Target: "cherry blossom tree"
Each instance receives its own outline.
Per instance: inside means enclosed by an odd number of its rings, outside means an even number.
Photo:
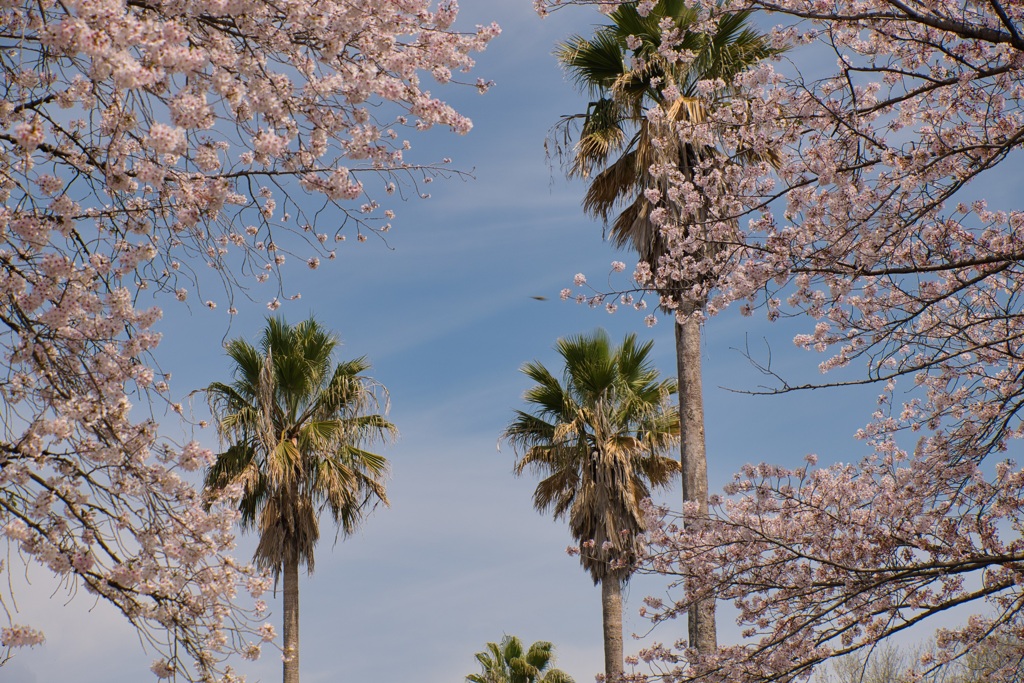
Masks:
[[[1022,432],[1022,277],[1024,211],[990,194],[1019,165],[1024,128],[1024,4],[1017,0],[761,0],[730,2],[695,0],[710,21],[720,12],[748,8],[770,10],[777,45],[795,45],[790,64],[761,65],[734,78],[735,91],[747,96],[716,105],[706,122],[674,122],[655,109],[650,116],[666,152],[680,144],[716,144],[736,162],[708,164],[687,178],[667,163],[651,168],[674,207],[662,214],[662,232],[672,252],[657,263],[640,264],[635,275],[642,288],[686,278],[704,285],[680,296],[680,306],[708,298],[703,317],[736,303],[748,314],[762,308],[770,319],[799,312],[812,328],[794,338],[797,346],[826,354],[821,371],[844,368],[843,379],[796,386],[777,376],[779,393],[824,384],[878,383],[882,395],[868,423],[858,435],[872,452],[858,463],[799,467],[749,466],[715,502],[707,518],[684,509],[685,527],[664,513],[648,568],[679,577],[684,594],[677,603],[652,600],[647,610],[657,620],[669,619],[703,596],[716,595],[734,602],[745,639],[708,657],[659,645],[642,653],[671,680],[758,681],[799,679],[828,658],[858,652],[915,627],[931,631],[954,606],[965,611],[961,626],[938,628],[936,652],[917,663],[922,676],[981,647],[993,634],[1019,639],[1022,634],[1024,551],[1024,470],[1006,455]],[[781,149],[778,165],[738,162]],[[988,671],[987,680],[1013,680],[1013,664]],[[728,245],[707,259],[706,244]]]
[[[334,242],[388,229],[393,213],[374,200],[449,173],[445,162],[418,167],[407,158],[410,133],[439,125],[464,134],[471,122],[431,94],[427,83],[455,83],[474,65],[471,56],[499,32],[493,25],[465,33],[454,30],[455,1],[388,0],[354,3],[337,0],[44,0],[32,2],[0,1],[0,335],[5,368],[0,375],[0,531],[12,550],[6,559],[51,570],[69,591],[83,590],[114,605],[161,654],[153,669],[158,677],[232,680],[223,660],[234,651],[253,658],[274,630],[259,623],[262,602],[241,610],[238,595],[263,591],[267,581],[231,559],[233,506],[203,501],[188,473],[211,463],[209,450],[162,436],[154,417],[163,405],[178,413],[166,377],[151,367],[161,301],[191,301],[205,288],[217,291],[231,314],[235,296],[279,274],[287,252],[299,254],[312,269],[334,256]],[[42,643],[44,635],[17,614],[13,594],[0,595],[8,625],[0,631],[0,648]],[[216,295],[200,304],[216,309]],[[281,295],[265,297],[275,309]]]

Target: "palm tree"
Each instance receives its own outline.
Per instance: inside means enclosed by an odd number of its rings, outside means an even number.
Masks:
[[[591,180],[584,198],[584,211],[610,224],[609,236],[618,247],[631,246],[655,270],[669,247],[650,213],[666,200],[653,205],[644,192],[663,183],[649,171],[658,160],[646,111],[661,106],[670,121],[701,121],[707,114],[697,84],[718,79],[730,84],[734,76],[764,59],[779,53],[764,36],[749,27],[749,11],[722,15],[713,34],[687,30],[698,20],[698,9],[681,0],[660,0],[647,16],[640,16],[635,3],[625,3],[609,15],[612,24],[599,27],[590,39],[577,35],[557,47],[555,55],[578,87],[594,98],[583,115],[564,117],[559,126],[569,138],[575,121],[583,120],[567,175]],[[708,492],[700,345],[700,321],[693,315],[700,306],[690,305],[680,310],[685,321],[676,320],[675,333],[682,438],[680,443],[684,502],[697,502],[700,515],[707,515]],[[691,607],[689,615],[689,644],[707,653],[717,648],[714,600],[701,600]],[[726,163],[724,155],[713,148],[682,144],[676,149],[674,162],[685,177],[691,180],[695,166],[703,162]],[[668,61],[660,52],[662,32],[659,24],[667,18],[681,33],[676,48],[689,52],[694,58],[682,65]],[[692,300],[692,296],[680,297],[681,292],[706,291],[708,282],[668,281],[658,292],[663,300]],[[693,255],[709,264],[722,253],[721,246],[704,239],[701,252]],[[773,159],[740,150],[729,163]],[[712,95],[720,99],[733,94],[727,87]]]
[[[238,338],[225,346],[233,365],[233,383],[212,383],[206,390],[219,433],[227,448],[207,471],[205,485],[211,496],[230,485],[241,485],[241,530],[260,533],[254,557],[256,565],[283,579],[283,635],[284,683],[299,683],[299,629],[298,568],[304,564],[310,574],[314,568],[314,549],[320,536],[319,515],[327,509],[344,536],[352,532],[366,512],[387,499],[383,481],[389,469],[386,458],[363,449],[363,445],[395,435],[395,427],[376,411],[380,407],[378,385],[361,374],[371,367],[364,357],[334,364],[333,353],[340,341],[311,318],[292,327],[279,318],[269,318],[258,349]]]
[[[554,663],[553,644],[546,641],[539,641],[532,644],[528,650],[524,651],[522,640],[514,636],[505,636],[500,644],[489,641],[485,650],[474,655],[481,668],[481,673],[467,675],[465,679],[468,683],[574,683],[574,679],[559,668],[547,668]]]
[[[534,507],[541,512],[552,512],[556,519],[568,517],[570,532],[581,546],[580,560],[596,584],[601,584],[606,680],[613,681],[623,674],[622,637],[622,588],[641,549],[639,535],[645,529],[641,501],[649,496],[652,487],[666,487],[680,470],[678,462],[664,455],[673,448],[678,438],[678,414],[668,406],[669,397],[677,391],[674,380],[661,380],[648,357],[653,343],[638,344],[635,335],[628,335],[620,346],[613,349],[605,331],[559,339],[555,347],[565,364],[562,382],[538,361],[526,363],[521,369],[535,384],[523,395],[532,412],[518,411],[503,435],[519,454],[514,470],[519,476],[528,468],[543,476],[533,495]]]

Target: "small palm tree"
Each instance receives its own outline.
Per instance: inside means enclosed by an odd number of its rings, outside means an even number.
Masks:
[[[661,380],[648,357],[653,343],[638,344],[635,334],[627,336],[620,347],[613,348],[605,331],[559,339],[556,349],[564,362],[562,382],[538,361],[526,363],[521,370],[536,384],[523,395],[531,411],[518,411],[503,435],[517,451],[516,475],[530,468],[544,477],[537,486],[533,498],[536,510],[553,513],[556,519],[568,517],[570,531],[581,547],[581,563],[602,590],[606,680],[612,681],[623,674],[621,590],[641,549],[639,536],[645,527],[641,504],[653,487],[666,487],[679,472],[679,462],[665,455],[674,447],[679,435],[678,413],[669,406],[669,397],[676,392],[675,380]]]
[[[380,502],[388,504],[383,480],[389,470],[386,458],[363,449],[364,444],[393,437],[396,428],[379,413],[378,385],[362,375],[371,366],[363,357],[334,365],[333,353],[340,341],[311,318],[293,327],[278,318],[269,318],[258,349],[239,339],[230,341],[225,349],[234,366],[232,383],[213,382],[206,390],[220,436],[228,446],[206,473],[206,490],[212,495],[231,485],[241,485],[241,530],[260,534],[253,561],[283,580],[283,646],[285,683],[299,683],[298,568],[303,564],[311,574],[314,568],[314,549],[320,536],[319,515],[327,510],[344,535],[351,534],[366,512]]]
[[[481,673],[467,675],[465,680],[470,683],[574,683],[573,678],[558,668],[548,668],[554,663],[553,644],[546,641],[535,642],[525,651],[521,640],[514,636],[505,636],[500,643],[488,642],[485,650],[475,655],[481,669]]]
[[[651,107],[662,107],[670,121],[701,121],[709,114],[704,103],[720,101],[736,93],[728,86],[700,97],[699,84],[719,81],[729,85],[735,76],[778,52],[764,35],[750,27],[750,11],[722,14],[713,33],[688,30],[699,20],[698,7],[683,0],[659,0],[646,16],[641,15],[635,2],[621,4],[609,17],[611,24],[599,27],[590,39],[576,35],[557,47],[555,55],[576,85],[593,98],[584,114],[562,118],[559,128],[570,138],[574,123],[582,121],[567,175],[590,180],[584,199],[584,210],[610,225],[609,236],[618,247],[630,246],[655,271],[669,247],[651,213],[666,200],[650,201],[644,192],[664,184],[649,171],[659,159],[647,113]],[[681,309],[687,318],[675,324],[680,413],[682,421],[681,459],[684,502],[696,502],[703,514],[707,512],[708,487],[701,366],[700,323],[692,314],[697,306]],[[703,600],[691,609],[689,619],[690,644],[702,651],[713,651],[717,643],[713,600]],[[673,161],[685,178],[692,179],[696,166],[705,162],[725,163],[723,154],[712,147],[678,144]],[[706,290],[707,281],[667,281],[658,292],[664,301],[693,299],[689,292]],[[662,54],[662,23],[667,20],[679,32],[674,46],[693,57],[685,62],[671,62]],[[709,271],[722,252],[721,245],[704,238],[699,252],[692,255]],[[774,161],[773,155],[755,155],[740,149],[729,162]]]

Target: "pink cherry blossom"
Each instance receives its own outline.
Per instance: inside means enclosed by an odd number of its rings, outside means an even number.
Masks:
[[[669,644],[653,646],[640,655],[666,679],[740,683],[804,678],[829,657],[868,649],[916,624],[924,630],[959,606],[961,623],[937,631],[937,656],[907,676],[919,680],[953,658],[965,657],[990,635],[1024,638],[1024,592],[1019,576],[1024,560],[1024,473],[1007,455],[1024,433],[1024,369],[1020,341],[1024,333],[1024,213],[1012,198],[984,197],[1004,177],[1015,177],[1024,132],[1024,1],[903,2],[891,0],[693,0],[701,18],[691,30],[709,31],[722,11],[769,9],[773,45],[792,48],[785,63],[762,63],[725,84],[703,82],[694,89],[708,116],[676,120],[658,107],[646,113],[661,158],[650,169],[661,206],[651,212],[670,248],[665,259],[636,268],[636,282],[649,290],[685,282],[664,305],[703,318],[738,303],[746,314],[760,309],[770,321],[801,313],[804,328],[793,341],[819,358],[825,384],[878,384],[879,396],[858,436],[871,453],[855,464],[802,468],[749,466],[711,507],[709,516],[660,514],[647,569],[679,577],[679,600],[646,611],[656,622],[671,620],[694,601],[714,596],[732,602],[744,634],[741,641],[698,656],[666,623]],[[620,3],[580,0],[539,2],[543,12],[568,4],[597,4],[604,12]],[[681,150],[708,149],[685,173],[679,167]],[[986,681],[1013,681],[1020,673],[1008,667],[986,673]],[[665,30],[661,57],[682,59]],[[776,392],[799,390],[780,376]]]
[[[151,297],[184,307],[194,300],[216,310],[215,298],[188,296],[202,291],[197,271],[209,266],[230,286],[279,274],[288,252],[312,266],[335,256],[317,236],[348,223],[360,236],[381,229],[395,214],[382,213],[362,181],[384,179],[391,192],[407,178],[416,129],[435,127],[466,134],[472,123],[440,98],[447,85],[430,94],[420,84],[424,73],[455,83],[474,66],[473,56],[500,32],[496,25],[455,29],[456,3],[425,0],[319,1],[208,0],[204,2],[99,0],[28,3],[0,0],[0,24],[7,39],[0,71],[5,96],[0,106],[0,348],[5,364],[0,399],[8,414],[0,444],[0,531],[19,557],[55,572],[73,594],[111,603],[139,629],[141,641],[159,653],[152,672],[179,680],[214,680],[232,654],[256,656],[260,649],[247,643],[274,637],[255,622],[249,603],[267,587],[263,578],[231,557],[236,512],[232,500],[204,501],[186,474],[207,464],[213,454],[194,443],[177,444],[167,435],[175,430],[139,416],[183,409],[172,397],[169,378],[150,367],[160,309],[147,303]],[[30,626],[10,623],[0,631],[0,649],[38,645],[44,637]],[[417,170],[432,179],[446,165],[425,161]],[[0,587],[0,602],[11,607],[15,600]],[[299,207],[288,195],[310,194]]]

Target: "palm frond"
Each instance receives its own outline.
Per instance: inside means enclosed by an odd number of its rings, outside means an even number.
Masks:
[[[558,470],[538,483],[533,495],[534,508],[543,513],[551,511],[554,518],[559,519],[564,516],[573,503],[580,479],[579,472],[572,468],[567,467]]]
[[[516,416],[503,433],[502,438],[508,441],[517,450],[528,452],[536,443],[554,443],[554,436],[557,425],[547,421],[538,415],[530,414],[523,411],[515,411]],[[543,415],[551,412],[545,409]],[[538,402],[537,405],[545,405]]]
[[[680,474],[681,466],[678,459],[666,457],[657,454],[653,454],[641,458],[637,464],[637,468],[642,471],[646,480],[655,488],[664,488],[671,484],[675,477]]]
[[[589,183],[584,197],[583,206],[585,212],[606,222],[613,211],[621,204],[632,201],[636,197],[638,190],[636,179],[638,174],[645,173],[652,159],[643,159],[640,150],[634,149],[625,153],[606,166]],[[644,208],[648,204],[644,198]]]
[[[565,672],[559,669],[550,669],[544,676],[539,683],[575,683],[574,679]]]
[[[554,55],[578,89],[593,95],[609,89],[625,68],[622,45],[613,31],[599,30],[590,40],[578,35],[573,36],[555,48]]]
[[[251,443],[240,442],[232,445],[224,452],[218,455],[215,461],[206,471],[204,481],[204,488],[211,493],[217,493],[233,483],[247,471],[255,459],[256,449]]]
[[[684,121],[695,124],[699,124],[705,122],[707,118],[707,111],[702,100],[696,97],[682,95],[675,100],[670,106],[666,114],[669,119],[675,121]]]

